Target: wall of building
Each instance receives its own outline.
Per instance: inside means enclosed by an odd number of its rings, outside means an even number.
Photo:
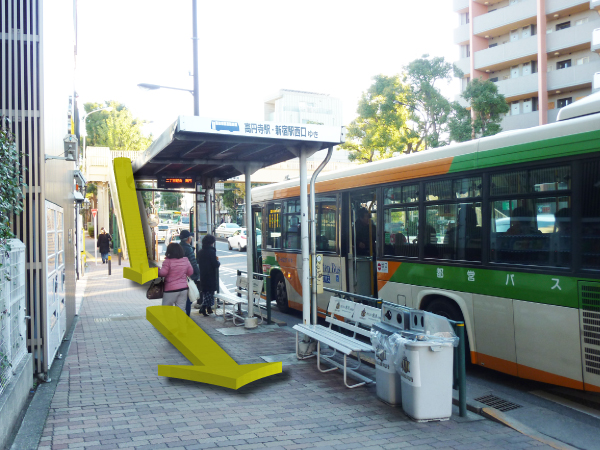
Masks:
[[[75,44],[73,13],[74,2],[70,0],[53,0],[43,2],[42,21],[42,56],[43,60],[41,82],[42,104],[41,112],[43,128],[43,148],[46,154],[57,155],[64,155],[64,139],[70,132],[69,113],[69,103],[74,94]],[[61,206],[64,210],[65,283],[67,316],[67,331],[70,327],[75,315],[75,236],[74,173],[77,163],[58,160],[48,160],[45,165],[45,174],[44,187],[46,200]]]

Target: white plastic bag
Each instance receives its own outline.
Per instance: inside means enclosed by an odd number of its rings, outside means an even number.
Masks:
[[[200,299],[200,294],[195,282],[191,279],[188,276],[188,297],[189,299],[192,303],[198,301],[199,297]]]

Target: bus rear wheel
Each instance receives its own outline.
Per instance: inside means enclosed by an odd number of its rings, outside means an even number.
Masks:
[[[277,306],[280,311],[284,313],[288,311],[289,307],[288,303],[287,290],[284,278],[282,274],[278,274],[274,279],[273,288],[273,297],[275,298]]]
[[[425,309],[427,311],[447,318],[448,319],[459,322],[464,322],[464,317],[458,305],[451,300],[449,300],[442,298],[435,298],[429,303]],[[471,362],[471,357],[469,340],[466,328],[465,326],[465,360],[467,367]]]

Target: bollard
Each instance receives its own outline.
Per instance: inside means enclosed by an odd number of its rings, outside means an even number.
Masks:
[[[464,323],[460,322],[456,324],[457,334],[459,338],[458,357],[458,371],[459,393],[459,413],[460,417],[467,417],[466,392],[466,375],[465,352],[466,348],[465,341],[465,332]]]
[[[269,274],[266,279],[266,297],[267,319],[267,324],[270,325],[271,323],[271,303],[272,299],[271,284],[271,278]]]
[[[111,256],[109,253],[108,258],[108,275],[111,275]]]
[[[121,260],[122,256],[121,249],[120,247],[118,250],[118,263],[120,267],[121,264]]]

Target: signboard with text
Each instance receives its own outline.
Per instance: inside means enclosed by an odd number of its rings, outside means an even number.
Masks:
[[[157,185],[159,189],[179,188],[183,188],[196,189],[195,181],[192,177],[170,176],[160,176],[157,181]]]

